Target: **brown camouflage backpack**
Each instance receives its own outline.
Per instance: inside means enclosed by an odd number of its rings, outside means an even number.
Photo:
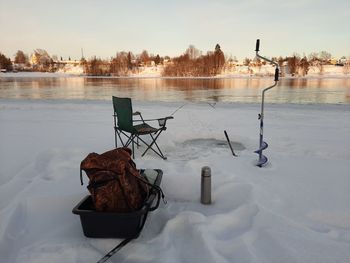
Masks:
[[[94,206],[97,211],[112,212],[130,212],[140,209],[143,205],[149,193],[148,186],[144,178],[142,178],[131,157],[131,150],[128,148],[118,148],[101,154],[91,153],[81,162],[80,171],[81,182],[83,185],[82,176],[82,171],[85,171],[89,179],[89,185],[87,187],[91,194]]]

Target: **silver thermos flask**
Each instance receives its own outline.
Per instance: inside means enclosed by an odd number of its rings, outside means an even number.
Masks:
[[[203,166],[201,172],[201,203],[204,204],[211,204],[211,171],[210,167],[206,166]]]

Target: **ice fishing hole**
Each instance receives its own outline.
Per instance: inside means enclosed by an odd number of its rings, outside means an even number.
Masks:
[[[229,147],[228,144],[229,143],[225,140],[220,140],[212,138],[197,138],[195,139],[185,140],[183,144],[186,146],[192,146],[210,148],[214,148],[212,147],[219,148],[225,148]],[[244,145],[243,144],[239,142],[231,141],[231,144],[234,150],[241,151],[246,149]]]

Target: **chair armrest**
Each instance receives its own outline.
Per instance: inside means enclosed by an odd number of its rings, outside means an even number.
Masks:
[[[159,126],[163,127],[166,126],[166,123],[168,119],[172,119],[175,117],[171,116],[169,116],[167,117],[158,119],[158,122]]]
[[[149,119],[143,120],[144,122],[157,121],[158,121],[159,126],[163,127],[165,126],[168,119],[174,119],[174,117],[172,116],[166,116],[168,117],[153,119]]]
[[[140,116],[140,120],[133,120],[133,122],[137,122],[140,121],[138,122],[142,121],[144,124],[144,120],[142,116],[141,112],[137,111],[135,112],[133,112],[132,115],[135,116],[137,115]]]

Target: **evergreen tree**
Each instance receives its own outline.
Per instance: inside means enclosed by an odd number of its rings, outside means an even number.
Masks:
[[[218,43],[215,47],[214,57],[215,63],[215,74],[219,74],[221,71],[225,63],[225,58],[224,53],[223,53],[219,44]]]
[[[0,69],[12,70],[12,64],[11,60],[1,53],[0,54]]]
[[[160,64],[161,60],[160,56],[159,55],[158,53],[157,56],[156,56],[154,61],[156,65]]]
[[[132,55],[130,51],[129,50],[127,57],[127,66],[129,70],[132,70]]]

